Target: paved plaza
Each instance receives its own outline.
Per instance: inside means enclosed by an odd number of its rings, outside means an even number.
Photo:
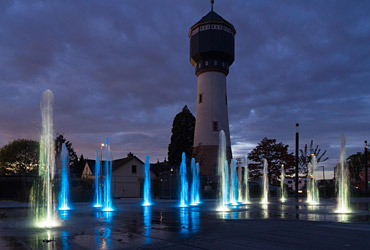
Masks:
[[[335,214],[335,199],[324,200],[320,206],[308,206],[301,200],[296,207],[295,199],[291,199],[285,205],[273,200],[269,205],[260,205],[256,199],[253,204],[231,207],[229,212],[221,212],[216,210],[217,205],[216,201],[205,201],[198,207],[179,208],[174,201],[156,201],[152,207],[142,207],[139,200],[115,200],[115,212],[101,212],[92,207],[87,203],[77,203],[72,211],[58,213],[62,225],[51,229],[35,228],[29,218],[27,204],[4,201],[0,202],[0,249],[108,249],[165,248],[188,249],[194,248],[205,249],[356,249],[370,249],[370,199],[352,199],[353,213],[344,215]]]

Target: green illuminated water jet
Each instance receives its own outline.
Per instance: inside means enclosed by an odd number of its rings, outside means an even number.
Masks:
[[[249,186],[248,182],[249,178],[248,161],[248,157],[246,154],[245,158],[245,162],[244,175],[244,189],[245,187],[244,194],[244,199],[243,203],[249,204],[250,203]]]
[[[268,173],[268,163],[266,159],[263,159],[264,168],[263,169],[263,190],[262,195],[261,204],[268,204],[269,202],[269,190]]]
[[[339,165],[336,170],[337,170],[337,174],[336,183],[338,189],[337,198],[337,209],[334,211],[337,213],[349,213],[351,212],[349,199],[349,176],[348,165],[346,162],[345,146],[346,142],[346,138],[342,135],[341,140],[341,146],[340,161]]]
[[[42,129],[40,141],[39,171],[39,178],[34,183],[30,194],[31,212],[32,219],[37,227],[54,227],[58,225],[58,222],[56,218],[55,207],[54,174],[55,176],[55,145],[53,135],[53,94],[50,90],[46,90],[43,94],[41,104],[42,125]]]
[[[319,193],[317,184],[316,179],[314,175],[314,171],[315,171],[317,167],[317,163],[316,156],[314,155],[312,155],[311,161],[308,165],[307,188],[307,202],[312,205],[318,205],[319,203]]]
[[[281,170],[280,187],[280,197],[281,195],[280,200],[281,202],[285,202],[287,199],[287,194],[286,189],[284,184],[285,180],[285,173],[284,164],[282,164],[281,166]]]

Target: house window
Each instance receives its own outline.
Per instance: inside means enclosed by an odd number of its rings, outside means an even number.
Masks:
[[[132,174],[136,174],[137,172],[137,166],[136,165],[132,165]]]
[[[225,95],[225,103],[227,106],[227,95]]]
[[[214,131],[218,131],[219,130],[218,127],[218,121],[213,121],[212,124],[212,130]]]
[[[214,60],[214,65],[217,65],[217,60]]]
[[[203,100],[202,96],[203,98],[203,94],[199,94],[199,98],[198,103],[202,103],[202,98]]]
[[[205,61],[205,65],[208,66],[208,61]]]

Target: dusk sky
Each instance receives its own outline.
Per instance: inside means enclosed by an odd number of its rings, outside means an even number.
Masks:
[[[197,79],[193,67],[189,61],[189,28],[210,11],[209,0],[93,1],[13,1],[1,0],[0,8],[0,147],[15,139],[26,138],[38,140],[41,128],[40,100],[43,90],[52,89],[55,99],[54,110],[55,132],[63,133],[72,143],[77,153],[93,159],[96,150],[106,137],[110,138],[114,158],[124,157],[130,151],[142,159],[147,153],[153,162],[165,159],[170,138],[173,118],[186,104],[195,116]],[[363,150],[365,140],[370,141],[370,1],[283,1],[215,0],[214,10],[234,25],[237,32],[236,36],[235,61],[227,78],[229,118],[232,146],[234,157],[241,156],[253,149],[263,137],[274,138],[290,146],[290,150],[294,151],[295,123],[300,122],[300,147],[312,140],[328,151],[329,160],[323,164],[327,170],[331,170],[339,158],[341,133],[347,137],[347,155]]]

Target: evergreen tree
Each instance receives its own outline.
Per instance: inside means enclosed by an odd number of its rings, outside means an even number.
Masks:
[[[182,152],[186,152],[185,153],[187,157],[191,157],[192,153],[194,135],[195,123],[195,118],[186,105],[185,105],[181,112],[176,115],[173,122],[172,131],[171,141],[168,147],[168,160],[170,164],[180,164],[181,162]]]
[[[275,182],[280,179],[281,169],[281,165],[284,164],[285,171],[288,176],[294,173],[295,160],[294,159],[293,153],[288,153],[288,149],[289,145],[285,145],[281,142],[276,144],[276,139],[272,139],[264,138],[248,155],[248,160],[253,161],[248,164],[251,177],[255,179],[262,177],[263,163],[263,159],[266,159],[268,163],[268,174],[269,180]]]
[[[69,163],[70,171],[71,175],[78,175],[79,173],[78,161],[78,157],[72,146],[72,143],[65,138],[63,134],[57,134],[57,136],[55,140],[55,150],[56,150],[55,154],[58,160],[56,162],[57,165],[60,164],[60,154],[62,150],[62,146],[63,142],[65,144],[68,151],[69,159]]]

